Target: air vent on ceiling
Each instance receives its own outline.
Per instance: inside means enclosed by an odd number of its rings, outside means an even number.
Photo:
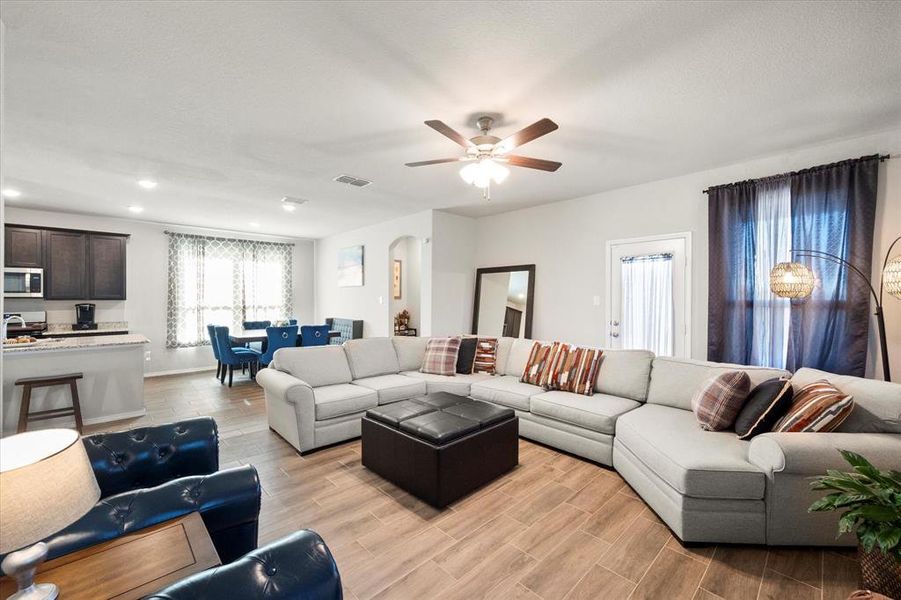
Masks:
[[[371,184],[373,182],[371,181],[359,178],[344,174],[332,179],[337,182],[352,185],[358,187],[364,187]]]

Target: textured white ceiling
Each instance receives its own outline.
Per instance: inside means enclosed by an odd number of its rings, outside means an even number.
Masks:
[[[565,199],[726,164],[799,146],[879,130],[901,121],[901,2],[786,3],[524,2],[52,2],[3,0],[0,17],[7,24],[5,155],[7,184],[23,191],[20,205],[121,216],[132,203],[145,206],[145,219],[238,230],[253,230],[275,234],[317,237],[429,208],[448,208],[461,214],[481,215]],[[487,203],[460,179],[453,164],[409,169],[403,162],[457,155],[457,146],[421,124],[424,119],[441,119],[471,137],[476,116],[484,111],[503,114],[497,135],[505,135],[542,117],[553,118],[561,129],[520,149],[520,154],[564,162],[555,174],[517,168]],[[330,181],[341,172],[374,180],[363,190]],[[285,194],[310,200],[291,215],[282,212],[277,200]],[[148,193],[133,184],[141,176],[157,178],[160,187]]]

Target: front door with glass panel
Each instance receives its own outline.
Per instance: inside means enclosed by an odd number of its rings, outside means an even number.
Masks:
[[[648,349],[661,356],[688,357],[690,353],[688,300],[687,296],[690,290],[688,254],[690,247],[689,233],[670,236],[613,241],[608,244],[608,312],[607,331],[608,347],[618,349]]]

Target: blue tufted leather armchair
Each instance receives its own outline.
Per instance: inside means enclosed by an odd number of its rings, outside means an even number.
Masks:
[[[199,512],[224,565],[257,548],[258,519],[260,508],[261,488],[256,469],[250,465],[218,471],[218,427],[212,418],[202,417],[164,425],[140,428],[120,433],[107,433],[84,437],[83,441],[101,491],[101,500],[83,517],[65,529],[45,539],[50,559],[194,512]]]
[[[230,598],[249,600],[261,599],[342,600],[343,596],[340,577],[334,560],[328,548],[318,534],[308,530],[302,530],[254,551],[230,564],[205,571],[185,579],[145,598],[145,600],[216,600]]]

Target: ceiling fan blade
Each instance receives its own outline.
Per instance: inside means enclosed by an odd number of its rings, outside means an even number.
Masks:
[[[500,141],[495,148],[497,152],[509,152],[515,148],[558,129],[558,125],[549,119],[544,118]]]
[[[445,158],[443,159],[438,159],[406,163],[405,162],[406,166],[411,167],[425,166],[429,165],[446,163],[455,162],[459,162],[462,160],[459,158]]]
[[[553,172],[560,168],[563,164],[559,162],[546,160],[514,155],[510,155],[503,157],[509,164],[515,166],[536,169]]]
[[[441,121],[437,120],[431,120],[423,122],[428,126],[457,143],[461,146],[467,149],[475,145],[467,139],[461,134],[450,127]]]

